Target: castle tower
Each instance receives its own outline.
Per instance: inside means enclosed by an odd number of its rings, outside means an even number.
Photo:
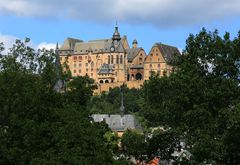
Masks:
[[[114,43],[115,42],[117,41],[117,42],[121,40],[120,34],[118,30],[118,26],[116,22],[115,31],[113,34],[113,35],[112,39]]]
[[[134,39],[132,43],[132,48],[137,48],[138,47],[138,43],[136,39]]]

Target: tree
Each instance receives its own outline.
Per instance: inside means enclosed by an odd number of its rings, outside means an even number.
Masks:
[[[237,136],[238,122],[234,119],[235,122],[230,128],[228,124],[236,114],[237,108],[235,108],[239,102],[240,91],[239,87],[240,57],[240,34],[231,41],[229,33],[226,33],[223,37],[219,36],[218,31],[208,32],[204,28],[199,34],[189,36],[186,43],[186,49],[181,56],[174,57],[172,64],[176,70],[168,77],[165,76],[161,78],[154,76],[147,82],[146,81],[143,88],[144,98],[146,103],[141,112],[148,121],[150,125],[156,126],[161,125],[182,131],[182,136],[187,142],[189,149],[193,156],[194,161],[201,163],[234,164],[238,164],[239,159],[233,146],[238,144],[237,140],[232,140]],[[231,146],[225,143],[231,141]],[[232,134],[234,132],[237,134]]]
[[[138,133],[133,131],[127,130],[123,135],[121,139],[121,145],[123,153],[130,158],[133,157],[136,159],[138,159],[143,160],[145,155],[146,155],[146,147],[147,145],[144,138],[144,135]]]
[[[86,104],[92,93],[91,79],[87,78],[76,78],[69,82],[69,89],[64,93],[54,91],[54,85],[58,79],[58,73],[56,65],[56,54],[52,51],[42,50],[36,51],[28,46],[29,38],[23,42],[18,39],[11,49],[7,56],[0,57],[0,150],[0,164],[19,165],[23,165],[27,164],[38,165],[68,164],[72,165],[85,164],[112,164],[121,162],[113,159],[113,155],[111,150],[107,148],[108,145],[103,137],[108,130],[105,125],[93,123],[89,113],[86,109]]]
[[[147,151],[149,159],[151,159],[155,157],[159,157],[161,159],[159,160],[164,160],[168,161],[173,160],[175,159],[173,155],[174,152],[179,150],[180,149],[181,149],[179,136],[178,138],[177,133],[170,129],[168,130],[157,130],[153,132],[152,137],[148,139],[148,144]]]
[[[114,88],[110,89],[108,93],[103,93],[99,96],[96,96],[91,99],[91,101],[88,106],[90,110],[94,113],[119,113],[119,109],[121,102],[121,94],[119,86]],[[134,113],[139,111],[140,109],[140,105],[142,97],[142,95],[141,90],[137,89],[130,89],[125,85],[123,86],[124,96],[124,100],[125,112],[128,113]]]

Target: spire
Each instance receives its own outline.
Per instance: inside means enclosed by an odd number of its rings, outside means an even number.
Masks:
[[[120,87],[121,97],[121,101],[120,112],[122,117],[124,115],[124,111],[125,107],[124,108],[124,104],[123,100],[124,102],[123,97],[123,90],[124,86],[123,85]]]
[[[58,41],[56,45],[56,50],[59,50],[59,46]]]
[[[117,40],[117,41],[121,40],[120,34],[118,30],[118,26],[116,21],[115,30],[115,31],[112,38],[113,40]]]
[[[55,52],[58,56],[59,51],[58,53],[59,50],[59,47],[58,42],[56,44]]]
[[[55,65],[55,74],[57,81],[56,81],[54,86],[53,89],[58,92],[61,92],[64,88],[65,84],[63,79],[62,78],[62,69],[60,59],[59,52],[59,48],[58,43],[57,41],[55,52],[56,56]]]

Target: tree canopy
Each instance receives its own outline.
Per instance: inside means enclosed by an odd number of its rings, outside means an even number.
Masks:
[[[169,77],[164,77],[160,78],[156,76],[152,76],[149,81],[145,82],[143,90],[144,94],[145,105],[142,109],[142,113],[148,121],[149,124],[153,126],[162,125],[182,132],[182,138],[186,139],[190,151],[193,155],[192,160],[201,163],[232,164],[239,164],[240,160],[239,153],[234,146],[239,146],[239,141],[234,138],[240,134],[235,131],[239,128],[239,104],[240,90],[239,86],[240,58],[240,34],[235,38],[231,40],[228,32],[222,38],[217,31],[211,32],[207,32],[204,28],[196,35],[190,35],[186,42],[186,48],[182,55],[174,58],[172,62],[175,70]]]
[[[236,165],[240,164],[240,81],[240,33],[233,39],[228,32],[221,36],[217,31],[209,32],[203,28],[198,34],[189,36],[186,41],[186,47],[181,56],[175,56],[171,62],[174,70],[170,75],[161,77],[153,74],[140,90],[124,88],[124,100],[126,112],[138,116],[147,128],[143,134],[128,130],[121,139],[122,147],[118,148],[119,140],[104,123],[94,123],[90,117],[91,113],[119,113],[120,101],[120,88],[115,88],[99,96],[92,96],[95,82],[88,77],[72,77],[67,64],[64,64],[63,72],[59,70],[58,61],[55,51],[40,50],[36,51],[28,46],[29,38],[24,42],[17,40],[7,55],[1,55],[1,51],[5,48],[0,43],[0,164],[23,164],[43,164],[47,165],[56,164],[68,164],[72,165],[85,164],[129,164],[126,158],[134,157],[141,160],[149,160],[155,157],[160,157],[160,160],[174,161],[180,164],[217,164]],[[184,149],[190,153],[189,160],[180,161],[174,158],[173,153]],[[55,86],[60,78],[66,82],[64,92],[55,91]],[[154,132],[150,131],[156,128],[162,128]],[[181,143],[185,143],[184,147]],[[115,158],[123,158],[118,160]]]
[[[87,77],[79,77],[67,82],[68,88],[65,92],[55,92],[54,87],[59,77],[59,71],[56,64],[57,56],[53,51],[42,50],[36,51],[28,46],[29,38],[23,42],[18,39],[7,55],[1,56],[0,61],[0,155],[0,164],[19,165],[29,164],[36,165],[70,164],[68,165],[97,164],[107,164],[122,163],[113,159],[113,154],[104,137],[105,133],[109,130],[105,124],[97,124],[92,122],[89,111],[86,107],[87,103],[92,95],[93,81]],[[1,50],[3,49],[1,44]]]

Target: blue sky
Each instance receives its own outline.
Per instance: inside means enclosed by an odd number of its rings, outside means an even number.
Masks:
[[[178,47],[180,49],[184,49],[186,39],[190,33],[197,34],[203,26],[210,30],[218,29],[221,35],[226,31],[231,33],[235,37],[240,29],[240,0],[194,0],[196,1],[188,0],[69,0],[67,1],[59,0],[0,0],[0,42],[4,42],[8,48],[16,38],[22,39],[26,37],[31,38],[32,43],[36,48],[40,46],[53,47],[57,41],[61,45],[66,37],[78,38],[87,41],[93,39],[110,38],[114,30],[116,19],[118,22],[119,30],[122,35],[127,35],[130,46],[133,39],[137,39],[140,47],[145,48],[147,54],[152,46],[155,42],[160,42]]]

